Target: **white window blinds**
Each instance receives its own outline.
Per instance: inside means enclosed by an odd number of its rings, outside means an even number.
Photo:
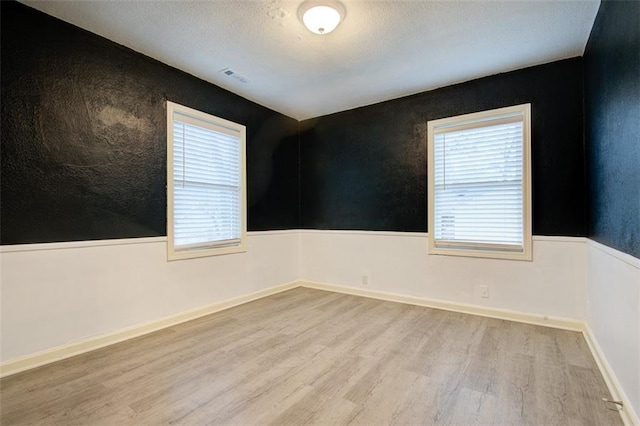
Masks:
[[[430,174],[431,197],[430,238],[434,249],[483,252],[524,253],[529,229],[527,190],[528,156],[527,134],[528,128],[523,111],[503,111],[489,112],[460,117],[460,120],[437,121],[431,128],[430,140],[433,169]]]
[[[244,234],[244,198],[243,183],[244,127],[211,116],[209,121],[200,113],[196,116],[186,108],[182,107],[185,111],[176,110],[178,106],[173,103],[170,137],[172,160],[170,165],[171,191],[170,197],[172,202],[170,232],[173,252],[197,251],[210,249],[233,248],[241,246]]]

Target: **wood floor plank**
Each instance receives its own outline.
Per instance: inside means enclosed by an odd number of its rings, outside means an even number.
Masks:
[[[570,365],[569,370],[570,379],[573,386],[572,390],[577,404],[577,420],[583,424],[591,424],[598,425],[615,423],[619,418],[619,414],[613,410],[602,410],[605,406],[604,402],[597,404],[591,404],[589,396],[593,389],[601,388],[605,385],[601,376],[597,368],[582,367]]]
[[[500,330],[495,326],[488,326],[484,328],[484,332],[475,352],[463,374],[463,379],[461,384],[464,388],[478,392],[482,394],[498,395],[499,377],[504,367],[504,360],[505,352],[501,350],[501,341]]]
[[[319,423],[322,413],[326,412],[327,408],[334,405],[338,400],[338,404],[349,405],[341,396],[349,382],[349,379],[362,374],[367,368],[367,364],[371,361],[361,357],[355,356],[347,356],[333,363],[332,368],[322,375],[318,377],[309,384],[312,388],[311,392],[295,404],[289,407],[274,419],[271,423],[275,424],[290,425],[310,424]]]
[[[620,425],[620,416],[603,405],[600,398],[611,396],[581,334],[577,333],[305,288],[297,288],[83,355],[0,379],[0,424],[5,425],[102,425],[301,424],[376,425],[381,424]]]
[[[400,415],[406,413],[403,409],[402,405],[415,391],[414,386],[424,377],[416,373],[403,369],[398,366],[397,368],[387,368],[379,379],[375,380],[369,388],[367,393],[360,392],[360,398],[357,410],[349,422],[351,424],[371,425],[372,424],[382,424],[407,423],[400,420]],[[413,424],[420,423],[426,423],[424,418],[418,422],[409,422]]]

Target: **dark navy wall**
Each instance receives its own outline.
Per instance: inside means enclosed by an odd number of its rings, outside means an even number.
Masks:
[[[581,57],[497,75],[407,97],[301,122],[301,227],[306,228],[407,231],[427,231],[426,193],[426,124],[428,120],[525,103],[532,103],[533,233],[538,235],[585,236],[586,232],[583,126],[583,70]]]
[[[426,121],[433,119],[523,103],[532,103],[533,230],[536,235],[584,236],[587,231],[583,121],[583,61],[576,58],[484,78],[400,99],[317,118],[300,123],[194,77],[18,3],[2,2],[1,232],[2,244],[136,237],[166,235],[166,154],[165,103],[168,99],[248,126],[247,174],[248,178],[249,230],[301,228],[426,231]],[[593,236],[601,241],[637,254],[638,216],[628,209],[623,224],[616,225],[617,212],[606,220],[609,203],[592,196]],[[638,147],[636,130],[624,143],[624,154],[606,166],[592,165],[591,186],[616,182],[616,178],[602,179],[619,168],[626,171],[625,183],[619,198],[638,202],[630,193],[638,187],[631,154]],[[588,56],[601,58],[605,38],[594,28]],[[608,148],[600,142],[591,145],[590,158],[611,158],[599,152]],[[595,121],[611,117],[602,106],[588,109]],[[589,127],[591,140],[609,140],[599,135],[603,127]],[[592,72],[587,88],[605,84]],[[625,120],[624,135],[631,133],[638,121]],[[605,91],[597,89],[590,105],[599,104]],[[624,74],[629,82],[637,75],[637,56],[634,73]],[[603,60],[598,59],[590,69],[603,68]],[[632,27],[631,10],[623,22]],[[591,193],[610,193],[596,188]],[[620,8],[637,9],[637,4]],[[623,87],[634,90],[630,82]]]
[[[602,1],[585,53],[585,89],[586,131],[588,151],[588,177],[590,222],[589,227],[589,237],[640,259],[640,1]]]
[[[1,227],[1,243],[7,244],[156,236],[166,235],[166,99],[247,125],[248,230],[297,228],[299,223],[298,122],[140,54],[18,3],[3,1],[1,5]]]

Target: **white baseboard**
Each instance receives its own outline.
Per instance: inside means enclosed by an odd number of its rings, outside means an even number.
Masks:
[[[468,314],[550,327],[575,331],[583,331],[585,322],[576,320],[535,314],[461,303],[445,301],[414,296],[405,295],[373,290],[308,281],[302,281],[300,286],[311,288],[383,300],[420,306]]]
[[[281,292],[301,286],[299,282],[295,281],[290,283],[279,285],[196,309],[123,329],[110,333],[91,337],[32,354],[10,360],[0,364],[0,377],[4,377],[88,352],[108,346],[198,318]]]
[[[108,346],[214,313],[255,300],[300,286],[391,301],[489,317],[571,330],[583,331],[583,323],[578,321],[483,307],[429,299],[417,297],[307,281],[294,281],[189,311],[101,335],[91,337],[7,361],[0,364],[0,377],[4,377],[78,355]]]
[[[623,407],[619,412],[624,424],[628,426],[640,425],[640,420],[634,410],[631,402],[624,391],[605,356],[589,326],[585,323],[583,334],[594,358],[605,381],[613,399],[624,403]]]

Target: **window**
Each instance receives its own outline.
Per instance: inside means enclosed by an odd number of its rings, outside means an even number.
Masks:
[[[530,141],[530,104],[511,107],[431,121],[428,124],[428,142],[429,164],[428,170],[429,252],[435,254],[531,260]]]
[[[246,218],[245,161],[245,127],[168,101],[167,106],[167,193],[168,207],[167,215],[168,259],[171,260],[245,251]]]

